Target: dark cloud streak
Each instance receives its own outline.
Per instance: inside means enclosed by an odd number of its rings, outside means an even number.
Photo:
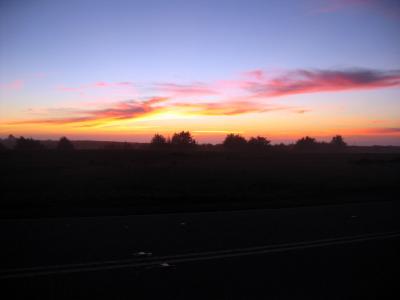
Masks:
[[[330,92],[352,90],[358,90],[375,89],[389,87],[396,87],[400,86],[400,71],[382,71],[363,69],[354,69],[352,70],[298,70],[289,72],[279,77],[273,78],[262,83],[253,83],[249,89],[255,96],[264,97],[274,97],[290,95],[323,92]]]

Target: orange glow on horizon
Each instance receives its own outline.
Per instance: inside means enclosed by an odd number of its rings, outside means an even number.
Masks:
[[[357,69],[344,71],[326,70],[293,70],[269,79],[260,69],[246,74],[246,79],[219,81],[210,84],[196,82],[189,84],[165,83],[156,85],[159,91],[166,92],[164,96],[148,97],[139,97],[135,99],[104,102],[76,102],[72,105],[56,107],[35,107],[16,114],[8,119],[0,120],[0,135],[12,134],[17,135],[51,137],[56,138],[60,136],[83,137],[91,139],[132,140],[148,141],[155,132],[169,136],[178,131],[189,130],[202,141],[221,141],[227,133],[241,134],[246,137],[261,135],[274,140],[294,140],[306,135],[324,138],[338,134],[346,136],[361,136],[373,139],[384,137],[392,138],[396,144],[400,134],[400,120],[394,116],[395,109],[391,109],[384,113],[377,114],[373,111],[360,113],[361,106],[335,103],[324,104],[325,99],[318,95],[309,99],[292,95],[342,91],[366,90],[398,87],[400,83],[400,72],[391,72]],[[78,89],[103,89],[107,87],[132,87],[133,83],[129,82],[110,83],[99,81],[94,84],[78,86]],[[360,101],[361,95],[352,96],[355,102]]]

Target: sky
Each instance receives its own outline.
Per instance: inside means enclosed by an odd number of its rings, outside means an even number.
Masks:
[[[400,145],[400,2],[396,0],[228,0],[174,0],[164,1],[92,0],[46,1],[0,0],[0,137],[12,134],[44,139],[66,136],[72,139],[131,141],[147,142],[156,132],[168,136],[178,131],[189,130],[200,143],[220,143],[227,133],[237,133],[247,137],[261,135],[271,139],[273,143],[290,142],[307,135],[326,140],[339,133],[350,143],[357,145]]]

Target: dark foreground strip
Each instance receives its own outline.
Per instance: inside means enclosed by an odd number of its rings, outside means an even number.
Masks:
[[[192,253],[166,256],[142,258],[96,262],[76,264],[58,265],[38,267],[9,269],[0,271],[0,279],[20,278],[68,273],[88,272],[93,271],[107,270],[129,268],[152,267],[166,267],[180,263],[219,259],[243,256],[272,253],[313,248],[355,243],[375,240],[396,238],[400,237],[400,232],[388,232],[386,233],[368,234],[310,241],[292,243],[288,243],[254,247],[215,251]]]

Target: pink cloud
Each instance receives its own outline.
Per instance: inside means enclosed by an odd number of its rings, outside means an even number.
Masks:
[[[400,135],[400,127],[384,127],[380,128],[370,128],[366,129],[366,132],[371,133],[391,134]]]
[[[30,77],[37,78],[37,79],[42,78],[44,78],[48,76],[48,74],[44,72],[38,72],[31,74]]]
[[[202,114],[200,115],[219,116],[231,116],[252,113],[258,113],[278,111],[286,111],[298,113],[300,111],[303,113],[308,111],[308,109],[299,109],[292,107],[280,105],[272,104],[268,104],[258,103],[247,101],[229,101],[225,102],[196,103],[179,103],[175,104],[176,107],[183,108],[187,108],[188,112]]]
[[[400,2],[397,0],[325,0],[320,7],[313,10],[312,13],[320,14],[321,13],[332,13],[348,9],[366,9],[373,13],[377,13],[390,18],[395,19],[400,19]]]
[[[13,122],[10,124],[67,124],[85,122],[93,122],[105,120],[117,120],[132,119],[149,114],[156,111],[161,111],[163,108],[157,104],[159,104],[169,100],[166,98],[157,97],[142,101],[129,100],[123,102],[115,103],[108,107],[99,109],[86,110],[82,111],[83,110],[59,109],[57,111],[62,114],[72,115],[70,117],[52,118],[42,118],[31,120]],[[97,125],[99,123],[86,124],[88,127]]]
[[[318,8],[314,10],[314,13],[326,13],[335,12],[344,9],[354,7],[362,7],[368,5],[369,5],[374,1],[372,0],[326,0],[328,1],[324,1],[322,5]]]
[[[98,81],[93,83],[81,85],[74,87],[67,87],[63,85],[62,85],[57,88],[61,91],[70,92],[81,92],[85,90],[101,88],[134,88],[134,84],[133,83],[128,81],[122,82],[110,82]]]
[[[88,110],[70,109],[72,108],[62,109],[51,109],[47,110],[49,115],[61,115],[64,117],[52,118],[40,118],[9,123],[12,124],[70,124],[88,122],[85,127],[95,126],[103,122],[101,121],[133,119],[160,112],[169,111],[176,109],[186,114],[191,114],[209,116],[229,116],[260,112],[268,112],[282,110],[298,113],[308,111],[305,109],[301,109],[293,107],[245,101],[217,101],[205,103],[189,103],[171,102],[169,98],[159,97],[155,97],[142,101],[131,100],[114,103],[102,108],[96,108]],[[41,113],[46,113],[46,110],[40,110]]]
[[[382,71],[358,69],[354,70],[337,71],[333,70],[303,70],[291,71],[279,77],[273,78],[262,83],[254,83],[249,90],[257,97],[275,97],[300,94],[323,92],[333,92],[351,90],[360,90],[375,89],[400,86],[400,71]]]
[[[66,87],[62,85],[59,85],[57,89],[61,91],[68,92],[80,92],[84,89],[81,87]]]
[[[119,82],[114,85],[121,86],[133,86],[135,85],[131,82],[127,81],[123,82]]]
[[[378,119],[374,119],[376,120],[371,120],[371,124],[383,124],[388,122],[386,120]]]
[[[262,70],[258,69],[256,70],[255,70],[244,72],[244,76],[248,77],[252,79],[260,81],[260,80],[264,79],[264,72]]]
[[[309,109],[293,109],[293,112],[300,114],[302,114],[312,111]]]
[[[134,119],[149,114],[177,110],[185,114],[193,114],[219,116],[230,116],[256,112],[260,113],[272,111],[283,110],[293,113],[302,114],[309,112],[308,108],[278,105],[259,100],[283,96],[324,92],[333,92],[353,90],[363,90],[393,87],[400,87],[400,70],[385,71],[362,69],[353,69],[349,70],[301,70],[287,71],[280,75],[266,78],[263,72],[251,71],[249,76],[254,79],[232,80],[218,81],[208,84],[203,83],[183,84],[168,83],[156,84],[157,89],[162,91],[165,97],[155,97],[140,101],[115,101],[110,104],[111,97],[106,103],[98,101],[92,102],[86,110],[78,109],[59,110],[53,113],[49,111],[48,116],[58,115],[60,118],[41,118],[18,122],[24,124],[35,123],[58,124],[76,123],[89,121],[88,125],[112,119],[113,120]],[[115,82],[111,83],[99,81],[94,83],[75,87],[59,87],[60,90],[82,93],[83,89],[117,87],[133,87],[132,82]],[[210,96],[211,100],[207,102],[193,101],[179,101],[182,97]],[[8,85],[12,87],[19,87],[19,82]],[[120,91],[113,89],[109,91],[114,93]],[[230,97],[226,91],[233,93]],[[84,106],[80,102],[80,107]]]
[[[165,90],[175,90],[175,94],[170,97],[185,95],[186,96],[193,96],[212,95],[217,92],[221,95],[228,93],[233,93],[240,96],[233,96],[236,98],[242,98],[250,100],[260,98],[268,98],[300,94],[305,94],[321,92],[335,92],[353,90],[364,90],[394,87],[400,87],[400,70],[390,71],[385,71],[366,69],[326,70],[297,70],[287,71],[280,75],[266,78],[264,72],[258,70],[246,72],[248,79],[226,80],[220,80],[208,85],[202,83],[199,88],[169,84]]]
[[[110,83],[104,82],[97,82],[92,85],[95,87],[109,87],[110,85]]]
[[[255,70],[243,73],[246,74],[247,79],[225,80],[219,80],[212,83],[201,83],[197,82],[188,84],[168,83],[160,83],[153,85],[154,91],[170,98],[211,97],[217,95],[221,98],[223,95],[236,98],[252,99],[267,98],[292,95],[325,92],[335,92],[353,90],[364,90],[396,87],[400,87],[400,70],[389,71],[385,71],[366,69],[356,69],[334,70],[327,69],[321,70],[303,69],[297,70],[287,71],[280,75],[266,77],[263,71],[259,70]],[[59,90],[67,92],[76,92],[83,93],[85,90],[110,88],[106,91],[114,93],[129,91],[130,94],[137,94],[133,83],[128,81],[124,82],[107,82],[99,81],[94,83],[75,87],[70,87],[60,86]]]
[[[214,83],[215,88],[219,90],[224,90],[243,89],[243,90],[250,89],[260,83],[248,80],[219,80]]]
[[[390,136],[398,138],[400,137],[400,127],[369,127],[367,128],[358,128],[350,130],[349,133],[352,135],[367,135],[386,136]]]
[[[19,79],[17,80],[15,80],[8,83],[2,84],[1,83],[0,88],[7,90],[20,90],[22,89],[24,85],[24,81]]]
[[[215,95],[219,93],[215,90],[214,90],[205,84],[201,83],[195,83],[184,85],[185,84],[166,83],[156,84],[157,89],[163,93],[168,95],[172,97],[183,97],[204,96]]]
[[[188,112],[205,115],[236,115],[254,112],[260,112],[266,110],[265,106],[255,103],[240,101],[233,101],[231,102],[221,102],[199,103],[178,103],[174,104],[175,107],[182,108],[187,108]]]

